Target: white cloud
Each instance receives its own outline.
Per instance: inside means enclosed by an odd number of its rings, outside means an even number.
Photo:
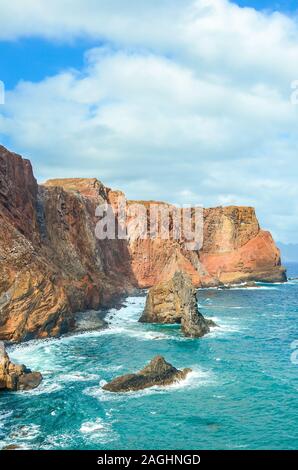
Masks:
[[[35,35],[57,40],[71,40],[75,37],[81,37],[87,35],[94,38],[111,38],[127,45],[140,40],[144,43],[157,45],[169,40],[168,28],[172,23],[172,31],[177,31],[177,26],[182,15],[192,4],[191,0],[136,0],[122,1],[124,0],[62,0],[50,0],[14,0],[10,2],[0,0],[1,15],[0,22],[0,39],[14,39],[22,37]]]
[[[23,1],[5,2],[0,0],[0,39],[37,35],[56,40],[70,40],[83,35],[105,40],[109,45],[87,51],[85,69],[77,71],[70,70],[36,83],[20,83],[15,90],[8,92],[0,123],[0,132],[9,138],[14,148],[30,156],[40,179],[57,176],[97,176],[107,184],[124,189],[131,198],[154,198],[184,203],[189,199],[208,206],[233,203],[255,205],[263,223],[284,241],[297,241],[298,222],[297,195],[297,174],[298,108],[290,104],[291,83],[298,75],[298,32],[296,20],[277,14],[270,15],[238,7],[225,0],[117,1],[27,1],[25,9],[14,12]]]

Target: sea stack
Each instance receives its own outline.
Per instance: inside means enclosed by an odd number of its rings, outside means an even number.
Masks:
[[[0,391],[8,391],[29,390],[33,389],[39,386],[42,380],[42,375],[38,372],[33,372],[24,365],[17,365],[11,362],[7,353],[5,349],[3,342],[0,342]]]
[[[157,385],[162,386],[170,385],[184,379],[191,370],[192,369],[187,368],[180,370],[177,369],[169,363],[161,356],[156,356],[144,369],[134,374],[129,374],[121,376],[115,379],[103,386],[104,390],[112,392],[124,392],[141,390],[147,388]]]
[[[192,337],[201,337],[210,331],[210,326],[216,326],[212,320],[206,320],[199,311],[197,306],[196,291],[192,283],[190,276],[181,271],[177,271],[174,275],[171,280],[162,282],[151,288],[148,293],[145,308],[139,321],[145,323],[151,323],[172,324],[179,323],[185,336]]]

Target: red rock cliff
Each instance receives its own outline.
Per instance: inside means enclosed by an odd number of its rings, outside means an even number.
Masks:
[[[215,285],[249,280],[280,281],[285,280],[285,271],[280,265],[280,255],[270,234],[260,230],[253,208],[229,207],[204,210],[204,243],[200,251],[187,251],[183,243],[173,240],[156,239],[108,240],[97,240],[95,236],[95,210],[98,204],[109,201],[115,208],[121,192],[111,191],[96,179],[64,179],[52,180],[39,187],[33,175],[30,162],[0,146],[0,339],[17,341],[37,337],[57,336],[73,327],[73,312],[111,305],[117,297],[129,292],[135,287],[149,287],[160,281],[170,279],[178,269],[190,274],[195,285]]]
[[[162,281],[170,280],[176,271],[183,271],[189,274],[195,286],[207,286],[254,281],[274,282],[286,280],[285,269],[281,266],[280,253],[269,232],[261,230],[253,208],[232,206],[207,209],[203,210],[203,245],[199,251],[190,251],[185,248],[186,243],[172,239],[166,241],[160,237],[143,239],[137,237],[129,241],[132,271],[140,287],[150,287]],[[109,199],[115,204],[115,196],[109,193]],[[164,204],[171,210],[172,205]]]
[[[69,186],[69,181],[59,184],[38,187],[33,175],[30,163],[0,146],[0,338],[4,340],[21,340],[39,337],[56,336],[71,329],[73,324],[73,312],[112,305],[117,297],[130,291],[136,283],[131,270],[126,242],[113,240],[105,241],[98,241],[94,235],[96,221],[95,214],[95,207],[107,197],[104,186],[96,180],[75,180],[79,190]]]

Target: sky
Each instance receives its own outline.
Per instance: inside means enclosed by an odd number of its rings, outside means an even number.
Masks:
[[[264,10],[284,12],[286,13],[295,12],[297,9],[297,0],[279,0],[281,1],[273,0],[239,0],[233,2],[242,7],[250,7],[254,8],[258,10]]]
[[[298,106],[291,102],[292,84],[298,77],[298,1],[240,0],[233,2],[225,0],[85,0],[0,0],[0,79],[5,85],[5,104],[0,105],[0,141],[10,149],[31,159],[36,177],[41,182],[52,177],[96,177],[111,187],[124,190],[130,199],[157,199],[179,204],[202,204],[206,207],[235,204],[254,206],[262,226],[272,232],[276,240],[286,243],[298,243]]]

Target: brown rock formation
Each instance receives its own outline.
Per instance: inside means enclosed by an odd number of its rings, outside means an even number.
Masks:
[[[126,242],[119,240],[97,240],[94,233],[96,223],[95,208],[107,198],[103,185],[96,180],[77,180],[78,190],[73,188],[74,180],[65,180],[38,187],[33,175],[30,163],[0,146],[0,339],[17,341],[39,337],[58,336],[74,327],[73,312],[110,306],[122,295],[130,291],[136,283],[131,270]]]
[[[24,365],[17,365],[12,363],[9,358],[6,352],[4,345],[0,342],[0,391],[7,390],[11,391],[24,390],[28,390],[36,388],[41,383],[42,379],[42,375],[38,372],[33,372]]]
[[[194,337],[201,337],[210,331],[210,326],[216,326],[213,322],[204,318],[202,314],[198,311],[196,296],[196,291],[192,284],[190,276],[178,270],[171,280],[162,282],[152,287],[149,291],[147,296],[145,309],[139,321],[146,323],[159,323],[166,324],[181,323],[181,328],[185,336]]]
[[[190,251],[185,249],[185,244],[174,240],[164,240],[160,237],[156,239],[138,239],[130,241],[129,246],[133,273],[140,286],[144,288],[150,287],[162,281],[171,279],[175,272],[180,270],[189,274],[195,286],[204,287],[250,281],[281,282],[286,281],[285,269],[281,266],[280,253],[270,233],[260,229],[254,209],[250,207],[223,207],[204,209],[204,230],[203,245],[199,251]]]
[[[113,204],[117,216],[117,200],[123,193],[111,190],[95,179],[68,179],[52,180],[39,187],[33,175],[30,162],[0,146],[0,339],[17,341],[39,337],[58,336],[74,327],[74,312],[109,306],[136,287],[150,287],[161,281],[171,279],[176,271],[180,270],[189,274],[196,286],[259,280],[266,281],[285,281],[285,272],[280,263],[280,255],[269,233],[260,230],[253,208],[232,207],[205,209],[204,244],[200,251],[187,251],[183,242],[172,239],[141,239],[137,237],[127,240],[98,240],[95,236],[95,207],[106,202]]]
[[[188,368],[181,370],[177,369],[167,362],[165,360],[162,356],[156,356],[146,367],[137,373],[133,374],[129,374],[116,378],[102,387],[104,390],[112,392],[124,392],[135,391],[151,387],[156,385],[163,386],[170,385],[181,380],[185,379],[188,373],[192,370]]]

